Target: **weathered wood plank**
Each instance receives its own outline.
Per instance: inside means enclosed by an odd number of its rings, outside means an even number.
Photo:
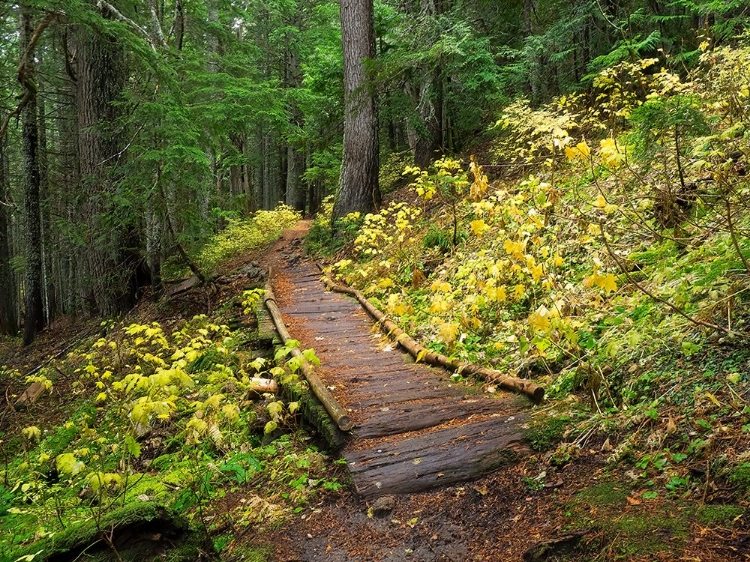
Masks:
[[[415,386],[415,389],[401,391],[393,393],[382,393],[378,396],[371,396],[364,398],[357,399],[353,397],[348,401],[349,407],[358,409],[367,408],[378,405],[412,401],[426,398],[453,397],[456,395],[448,388],[430,389],[430,394],[426,396],[424,387]]]
[[[344,453],[358,493],[365,497],[386,494],[398,494],[409,493],[477,478],[482,475],[514,460],[525,447],[517,416],[502,418],[492,418],[485,421],[437,430],[411,438],[380,440],[375,448],[354,452],[344,449]]]
[[[452,420],[465,418],[471,415],[491,414],[497,412],[502,405],[498,400],[463,400],[457,397],[454,399],[446,398],[424,402],[414,402],[402,403],[385,407],[375,407],[367,420],[355,428],[355,435],[359,438],[366,439],[416,431],[441,424]]]
[[[325,290],[320,273],[312,264],[300,261],[299,253],[288,252],[289,266],[283,269],[283,291],[279,291],[279,307],[293,337],[300,339],[303,347],[313,347],[323,366],[316,370],[322,382],[335,394],[356,422],[354,433],[343,449],[357,492],[366,497],[394,493],[408,493],[475,478],[508,461],[524,449],[522,425],[526,415],[509,415],[525,406],[510,400],[472,396],[473,388],[453,384],[447,371],[406,360],[399,349],[384,350],[380,346],[382,339],[372,334],[372,320],[354,298]]]

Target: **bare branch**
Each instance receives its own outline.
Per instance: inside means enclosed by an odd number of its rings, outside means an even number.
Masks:
[[[129,24],[144,36],[151,47],[153,51],[157,51],[152,38],[148,31],[134,21],[123,14],[112,5],[104,0],[97,0],[97,7],[101,8],[105,8],[113,14],[118,19]]]
[[[39,24],[29,40],[29,43],[20,60],[17,72],[17,79],[24,89],[24,93],[17,107],[7,115],[5,117],[0,125],[0,139],[4,138],[8,126],[12,118],[20,115],[23,110],[33,99],[37,92],[37,85],[27,75],[27,67],[29,58],[32,56],[36,46],[44,31],[60,14],[56,12],[47,12],[44,18]]]

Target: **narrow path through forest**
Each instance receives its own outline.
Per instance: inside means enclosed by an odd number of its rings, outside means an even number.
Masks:
[[[322,365],[316,371],[337,400],[347,410],[354,423],[354,428],[341,453],[346,460],[357,492],[364,497],[414,492],[475,478],[513,460],[526,449],[523,439],[523,428],[527,418],[528,400],[508,394],[491,396],[466,385],[454,383],[446,371],[415,363],[393,344],[388,344],[373,328],[373,321],[353,298],[327,291],[317,265],[302,255],[302,238],[307,228],[304,223],[284,236],[284,240],[272,249],[267,261],[274,271],[273,289],[287,329],[306,348],[313,348]]]

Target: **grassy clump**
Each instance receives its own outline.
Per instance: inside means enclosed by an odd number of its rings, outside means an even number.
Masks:
[[[283,230],[290,228],[300,220],[300,213],[285,205],[281,205],[275,209],[268,211],[260,210],[249,219],[239,220],[230,220],[225,229],[211,237],[198,254],[196,261],[199,267],[206,272],[214,272],[223,263],[251,251],[256,250],[277,238]]]
[[[526,438],[534,450],[540,452],[546,452],[556,445],[562,439],[565,432],[571,423],[571,418],[566,415],[557,416],[539,415],[534,418],[526,434]]]

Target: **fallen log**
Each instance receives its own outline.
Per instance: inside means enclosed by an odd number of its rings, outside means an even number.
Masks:
[[[248,392],[256,394],[261,394],[268,393],[277,394],[279,390],[277,382],[273,379],[269,379],[258,377],[253,377],[250,381],[250,385]]]
[[[33,382],[21,395],[16,402],[14,406],[15,410],[18,411],[26,410],[30,404],[34,404],[45,389],[44,384],[37,382]]]
[[[504,389],[526,395],[536,403],[542,402],[545,394],[544,388],[529,381],[505,375],[495,370],[454,359],[428,349],[420,344],[400,328],[383,313],[367,300],[361,292],[352,288],[337,284],[327,277],[323,275],[322,280],[330,290],[352,296],[357,299],[362,306],[380,325],[382,329],[418,361],[422,361],[428,364],[454,370],[463,374],[475,375]]]
[[[337,402],[328,389],[314,371],[313,367],[304,357],[301,351],[297,348],[292,348],[291,353],[302,361],[300,369],[308,383],[312,392],[321,403],[341,431],[350,431],[353,427],[353,423],[343,407]],[[268,279],[263,301],[270,315],[283,342],[293,339],[286,328],[273,292],[271,283],[273,271],[269,270]]]

